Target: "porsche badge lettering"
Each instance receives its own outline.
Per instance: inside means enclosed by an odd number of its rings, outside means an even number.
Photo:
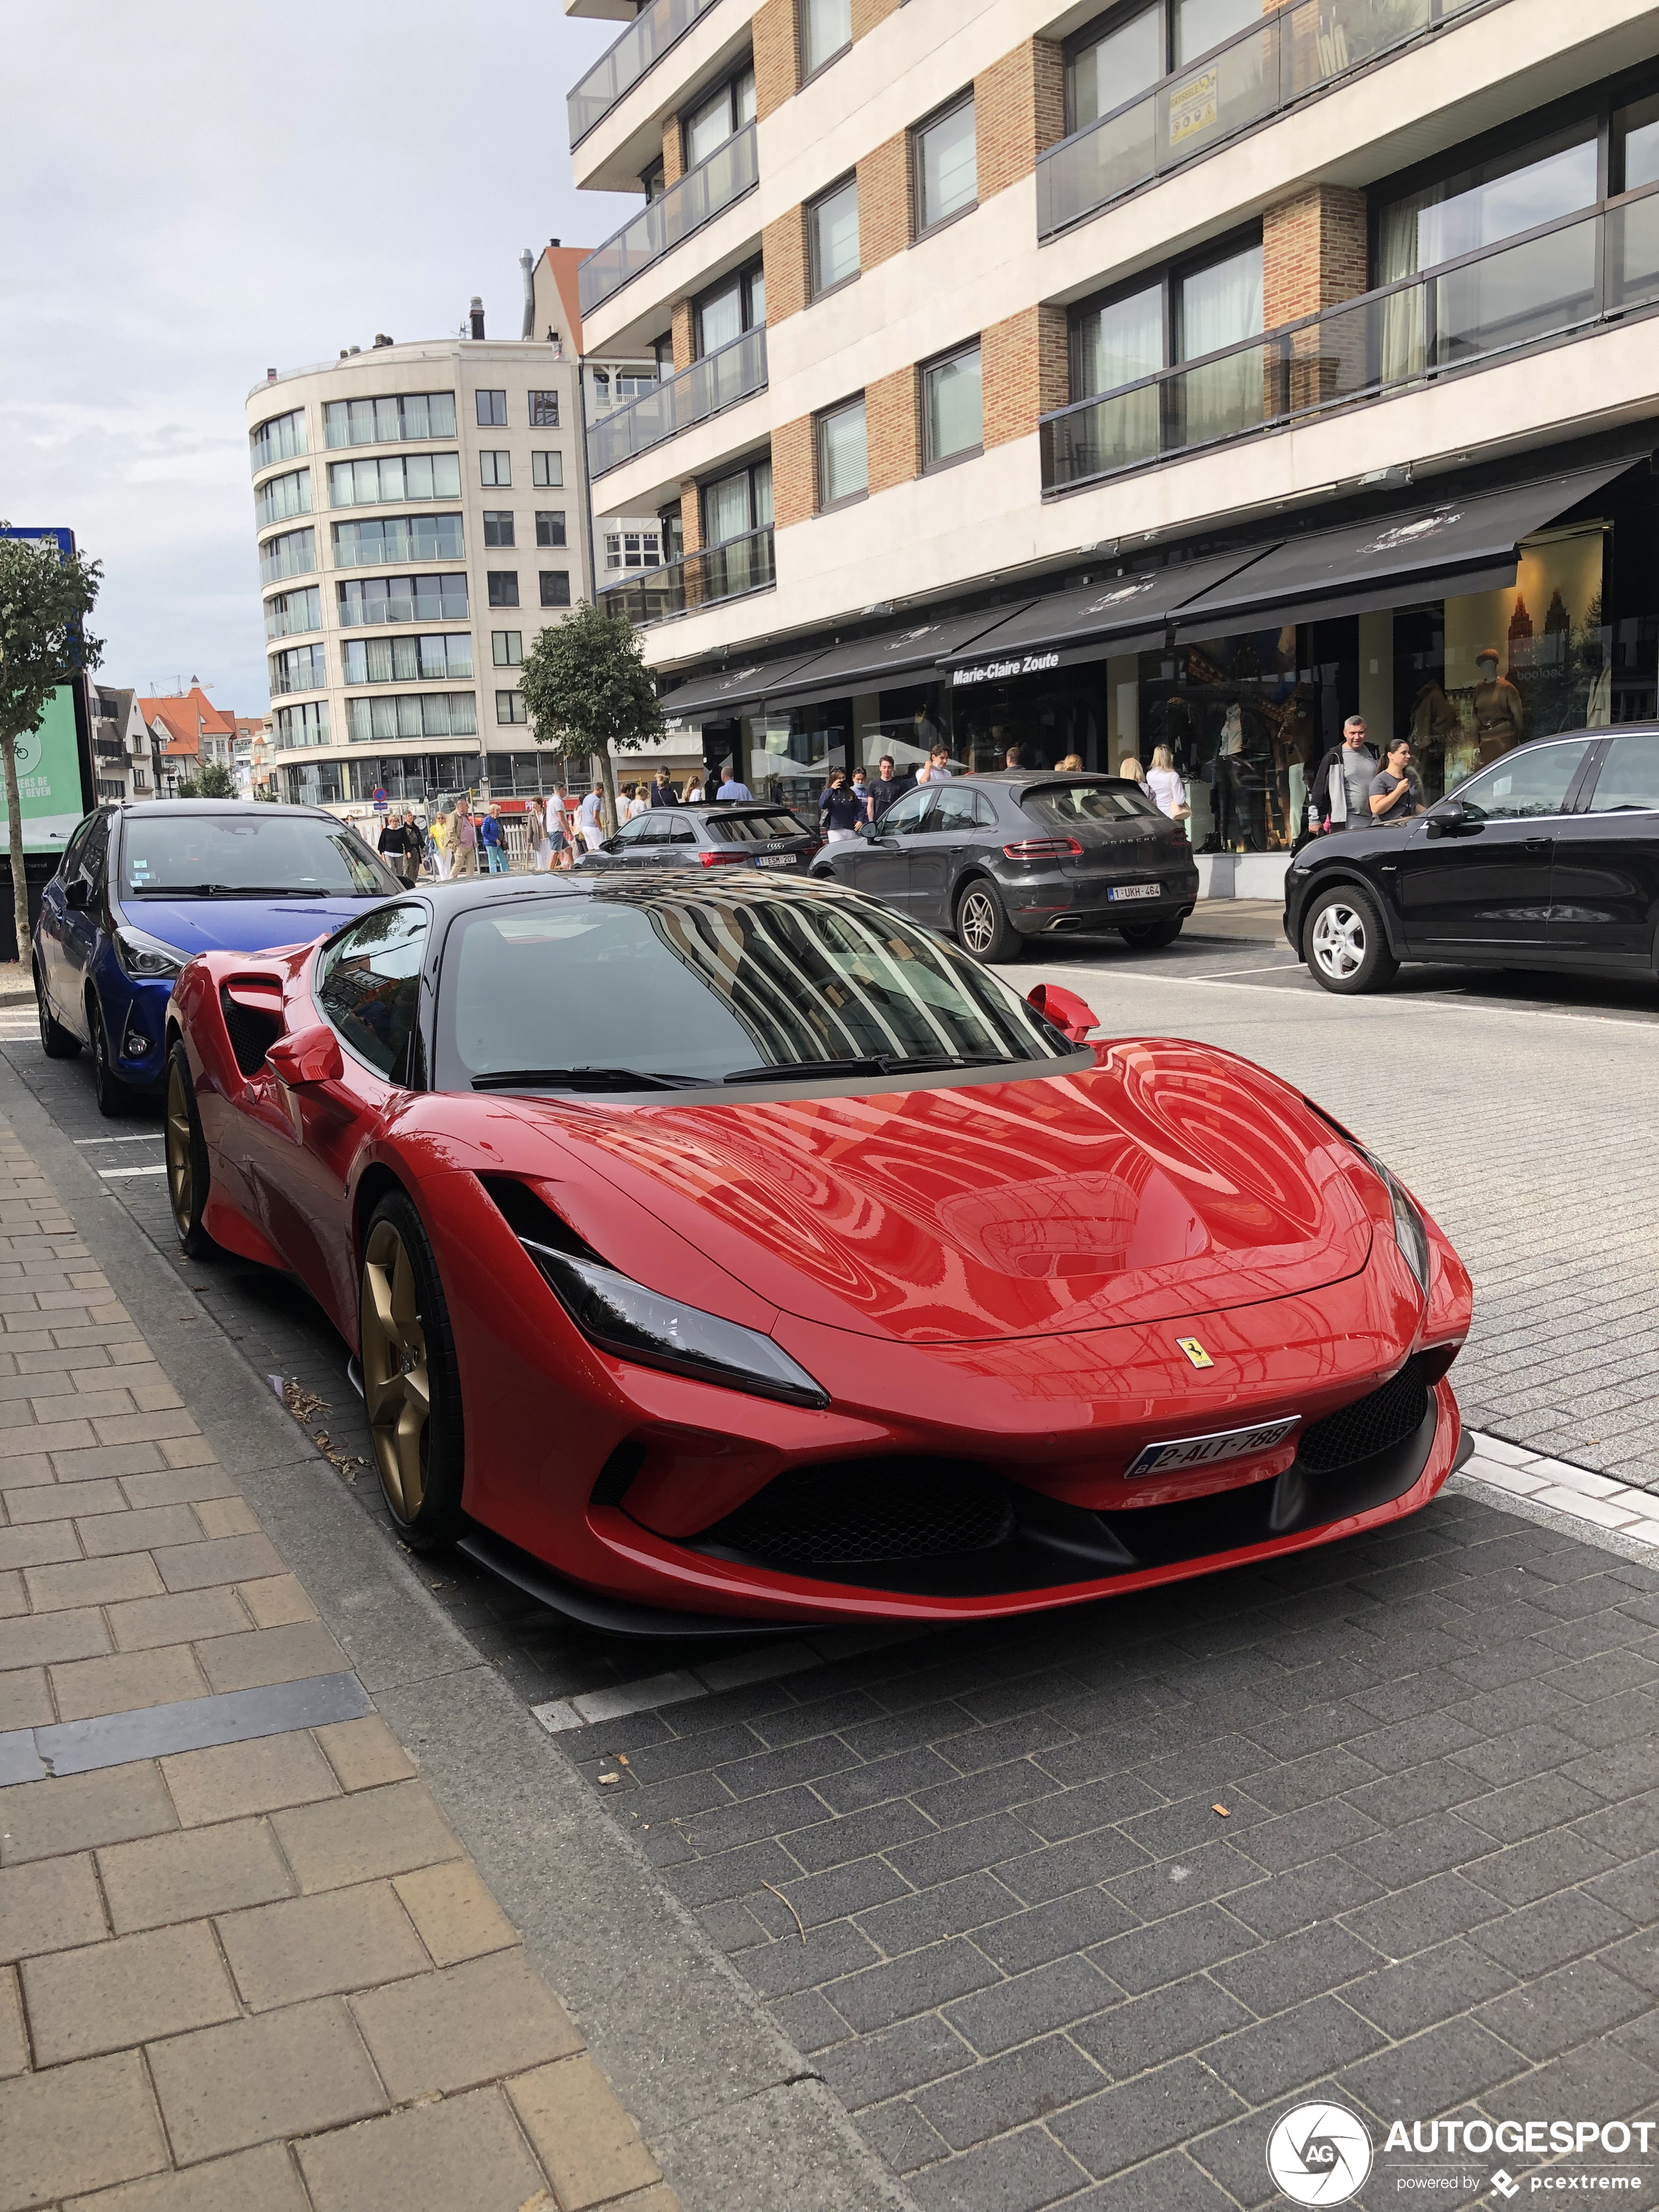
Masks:
[[[1177,1339],[1178,1345],[1194,1368],[1201,1370],[1213,1367],[1214,1362],[1200,1340],[1194,1337]]]

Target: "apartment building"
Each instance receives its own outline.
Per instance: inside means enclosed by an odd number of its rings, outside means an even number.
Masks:
[[[940,734],[963,766],[1081,758],[1099,769],[1167,744],[1192,786],[1194,841],[1250,888],[1270,890],[1308,810],[1310,768],[1355,710],[1377,736],[1411,734],[1431,797],[1523,736],[1653,714],[1659,621],[1659,10],[1620,0],[1126,0],[1106,10],[1040,0],[648,0],[568,102],[577,184],[643,191],[645,206],[579,270],[588,350],[659,364],[659,380],[587,432],[597,516],[658,515],[661,564],[601,583],[641,627],[672,718],[762,793],[809,803],[831,764],[915,759]],[[621,0],[566,0],[569,13],[624,15]]]

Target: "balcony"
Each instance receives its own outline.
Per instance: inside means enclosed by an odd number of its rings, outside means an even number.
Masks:
[[[756,186],[758,177],[757,126],[750,123],[720,146],[716,151],[641,211],[579,265],[579,295],[583,316],[589,315],[634,278]]]
[[[587,434],[590,474],[595,477],[765,388],[768,381],[766,331],[763,325],[695,362],[630,403],[593,423]]]
[[[1491,365],[1521,349],[1572,337],[1659,304],[1659,185],[1653,185],[1375,291],[1275,331],[1057,410],[1040,423],[1043,491],[1050,495],[1366,400],[1391,397],[1455,373]]]
[[[756,532],[723,543],[605,589],[601,599],[609,613],[624,615],[637,629],[701,610],[714,604],[771,587],[775,582],[774,528],[769,525]]]
[[[1207,153],[1215,147],[1388,54],[1455,22],[1479,0],[1309,0],[1291,3],[1039,156],[1036,170],[1038,236],[1044,240],[1152,180]]]
[[[568,96],[569,143],[573,149],[713,5],[715,0],[652,0]]]
[[[260,547],[261,584],[267,585],[293,577],[317,573],[319,565],[315,528],[310,528],[265,541]]]

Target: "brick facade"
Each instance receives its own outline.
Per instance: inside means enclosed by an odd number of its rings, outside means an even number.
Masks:
[[[701,504],[699,488],[695,480],[686,480],[680,484],[680,496],[683,551],[689,556],[702,550],[702,543]]]
[[[900,132],[877,147],[857,163],[860,268],[866,270],[908,247],[911,234],[911,205],[908,132]]]
[[[674,366],[677,372],[689,367],[695,357],[694,322],[691,301],[688,297],[674,301],[672,313],[672,328]]]
[[[804,308],[807,300],[807,267],[805,211],[798,206],[763,228],[762,240],[768,325],[772,326]]]
[[[915,369],[908,367],[867,386],[866,393],[869,491],[873,494],[913,479],[919,471],[921,465],[918,381]]]
[[[1369,287],[1369,245],[1366,194],[1361,191],[1322,184],[1263,211],[1263,312],[1268,331],[1358,296]],[[1366,351],[1361,316],[1300,332],[1291,342],[1291,357],[1283,377],[1276,357],[1264,363],[1266,407],[1270,415],[1285,404],[1298,410],[1334,398],[1364,382]]]
[[[798,88],[798,52],[794,0],[763,0],[751,21],[751,40],[755,71],[757,119],[763,120],[793,97]]]
[[[771,444],[775,525],[779,530],[809,519],[817,510],[817,495],[813,423],[811,416],[802,416],[779,427],[773,431]]]
[[[889,16],[897,12],[905,0],[852,0],[851,20],[853,38],[854,41],[866,35]]]
[[[683,140],[678,115],[671,115],[664,118],[662,146],[665,185],[671,186],[684,174]]]
[[[981,341],[983,388],[983,445],[987,448],[1034,433],[1041,416],[1066,404],[1069,396],[1067,324],[1064,307],[1039,304],[985,330]]]
[[[1038,154],[1066,135],[1063,52],[1058,41],[1034,38],[1000,58],[975,80],[979,200],[983,203],[1034,170]]]

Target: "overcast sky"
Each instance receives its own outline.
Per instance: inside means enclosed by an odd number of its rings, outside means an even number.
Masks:
[[[265,371],[322,362],[382,331],[410,341],[455,332],[474,292],[483,296],[490,334],[517,337],[521,323],[520,247],[598,242],[638,203],[573,190],[564,95],[621,27],[564,16],[560,0],[476,6],[404,0],[0,0],[0,47],[6,78],[0,286],[0,517],[16,525],[67,525],[106,573],[93,630],[106,641],[103,679],[149,691],[199,677],[222,708],[262,714],[269,703],[243,402]]]

